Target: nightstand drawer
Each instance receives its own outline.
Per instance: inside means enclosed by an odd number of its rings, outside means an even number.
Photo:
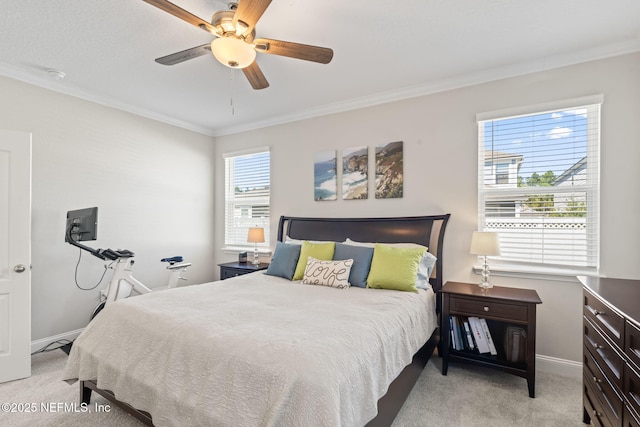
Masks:
[[[225,268],[221,269],[221,278],[222,280],[234,277],[245,274],[247,274],[247,271],[238,269],[228,268]]]
[[[528,307],[524,305],[513,304],[493,301],[472,299],[455,296],[451,296],[449,300],[449,309],[451,313],[459,312],[464,313],[470,316],[474,315],[480,317],[502,320],[506,320],[510,322],[519,321],[526,323],[528,319]]]
[[[247,274],[253,273],[257,271],[265,270],[269,267],[269,263],[262,263],[258,264],[233,262],[218,264],[220,268],[220,279],[223,280]]]

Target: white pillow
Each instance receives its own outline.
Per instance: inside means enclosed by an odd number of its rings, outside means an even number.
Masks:
[[[383,244],[397,247],[420,248],[425,248],[425,253],[419,262],[416,280],[416,287],[423,289],[430,289],[431,285],[429,281],[437,258],[429,252],[427,247],[416,243],[383,243]],[[375,243],[371,242],[357,242],[347,238],[345,244],[348,244],[356,246],[375,247]]]
[[[353,264],[353,259],[328,261],[322,260],[309,256],[302,281],[303,284],[320,285],[344,289],[351,287],[348,281],[351,268]]]
[[[306,241],[292,238],[290,236],[286,235],[284,241],[284,243],[289,244],[295,244],[302,245],[303,241]],[[310,243],[325,243],[330,242],[332,241],[314,240],[306,240]]]

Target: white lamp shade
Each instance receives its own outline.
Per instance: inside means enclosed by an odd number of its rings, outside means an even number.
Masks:
[[[264,228],[258,227],[251,227],[253,228],[249,228],[247,240],[247,242],[252,243],[261,243],[265,242],[265,239]]]
[[[488,232],[474,231],[472,237],[470,251],[471,254],[490,256],[495,256],[500,255],[500,251],[499,234],[495,232]]]
[[[243,68],[247,67],[253,63],[256,57],[256,52],[251,44],[249,44],[242,40],[231,36],[215,38],[211,43],[211,51],[217,60],[224,65],[233,68]]]

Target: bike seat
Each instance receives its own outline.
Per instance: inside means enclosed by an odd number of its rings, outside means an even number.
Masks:
[[[110,249],[98,249],[97,253],[103,257],[103,259],[116,260],[119,258],[130,258],[136,256],[133,252],[126,249],[120,249],[116,250]]]
[[[164,258],[159,261],[163,262],[167,262],[171,265],[172,265],[178,262],[182,262],[183,261],[183,257],[181,256],[173,256],[175,257]]]

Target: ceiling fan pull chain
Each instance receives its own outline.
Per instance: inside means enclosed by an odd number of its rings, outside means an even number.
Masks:
[[[235,76],[234,69],[230,69],[231,76],[231,96],[230,100],[231,114],[233,117],[235,114],[235,110],[234,101],[233,97],[235,93]]]

